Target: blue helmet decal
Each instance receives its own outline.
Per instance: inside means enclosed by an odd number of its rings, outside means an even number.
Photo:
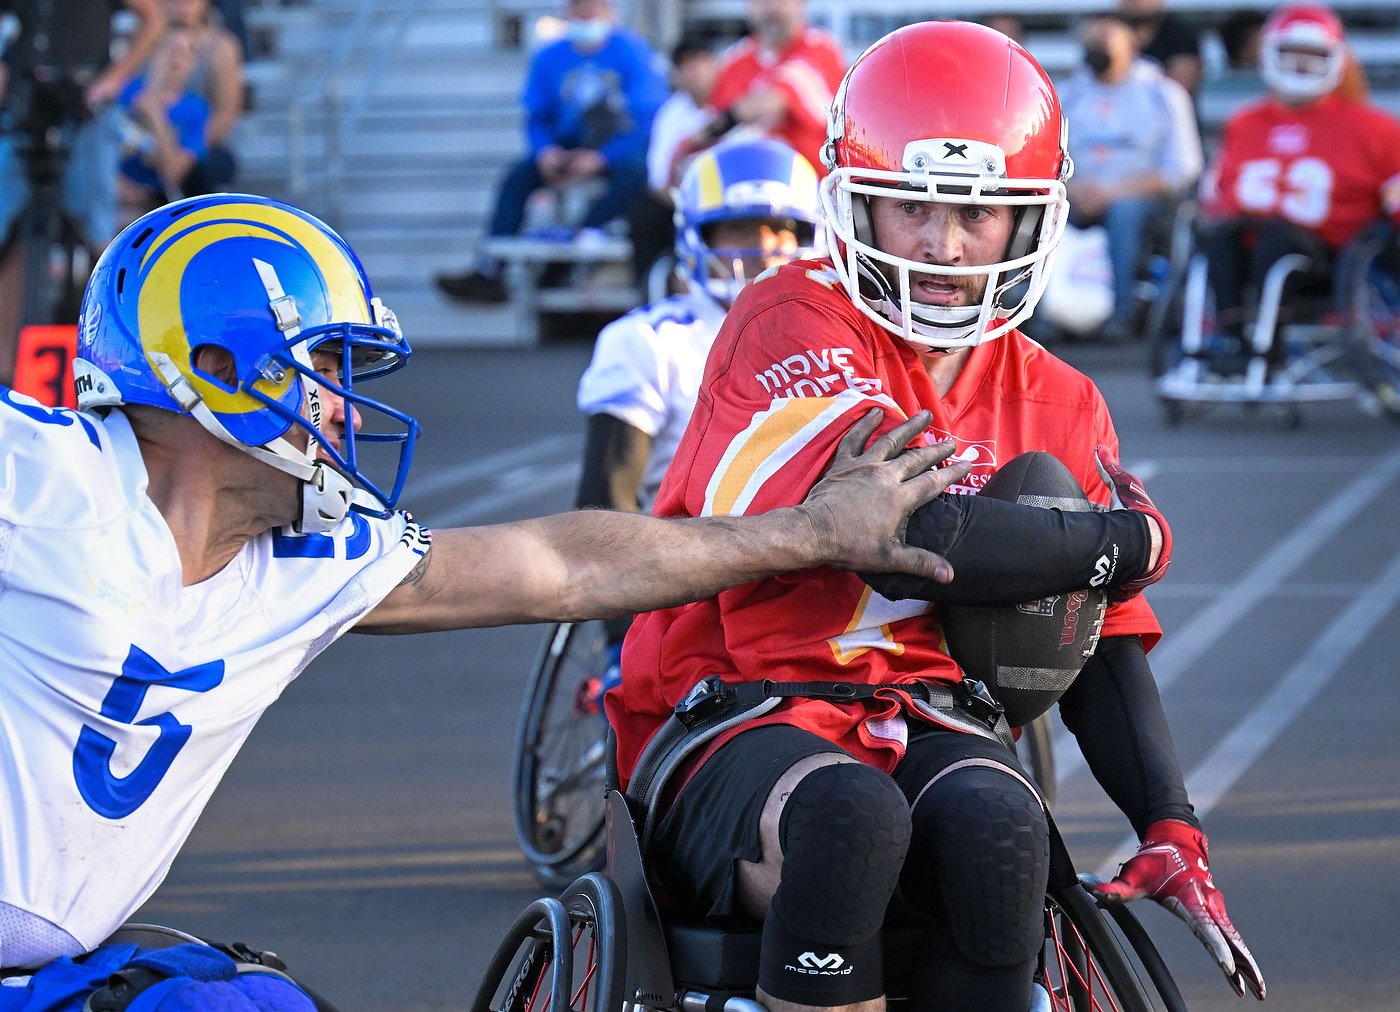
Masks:
[[[414,418],[356,392],[354,383],[404,366],[411,352],[392,315],[374,298],[359,259],[335,232],[305,211],[268,198],[241,194],[216,194],[176,202],[149,213],[125,228],[99,259],[83,299],[75,374],[81,408],[141,404],[195,416],[209,430],[236,445],[270,450],[277,457],[296,457],[296,448],[276,442],[286,437],[303,440],[379,501],[365,511],[387,511],[403,487],[418,426]],[[356,440],[397,444],[401,453],[391,481],[376,485],[358,466]],[[347,418],[343,433],[323,431],[317,410],[321,388],[344,401]],[[196,362],[203,348],[221,349],[231,361],[232,383],[203,371]],[[341,369],[312,366],[316,350],[332,352]],[[370,416],[389,430],[356,434],[356,422]]]

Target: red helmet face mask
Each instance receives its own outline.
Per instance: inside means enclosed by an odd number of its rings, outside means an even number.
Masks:
[[[852,65],[834,99],[824,157],[831,171],[821,188],[830,248],[838,274],[857,308],[888,330],[920,348],[943,349],[971,346],[1004,334],[1029,317],[1044,290],[1050,256],[1064,232],[1068,211],[1065,184],[1072,170],[1066,148],[1066,126],[1053,85],[1039,64],[1021,47],[993,29],[964,22],[926,22],[899,29],[872,45]],[[910,260],[882,250],[872,228],[869,201],[876,196],[958,205],[1003,206],[1012,212],[1011,236],[1000,261],[987,264],[943,264]],[[917,302],[911,295],[911,277],[986,278],[979,304],[953,307]]]
[[[1336,14],[1326,7],[1314,4],[1303,4],[1281,8],[1273,13],[1262,28],[1260,38],[1260,73],[1269,88],[1288,102],[1310,102],[1335,90],[1341,80],[1346,56],[1346,44],[1342,25]]]

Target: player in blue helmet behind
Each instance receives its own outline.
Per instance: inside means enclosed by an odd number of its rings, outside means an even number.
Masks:
[[[820,255],[815,245],[821,229],[817,175],[807,159],[780,141],[762,138],[726,142],[702,151],[689,163],[674,193],[676,275],[684,290],[616,319],[599,333],[590,365],[579,382],[578,407],[589,416],[584,462],[575,505],[633,511],[649,509],[693,412],[707,355],[730,305],[741,290],[768,269],[801,258]],[[609,621],[606,669],[598,685],[601,694],[620,679],[618,659],[629,619]]]
[[[84,296],[77,375],[82,411],[54,409],[0,386],[0,867],[0,976],[7,977],[0,1007],[53,1007],[31,992],[53,976],[28,969],[86,958],[156,890],[240,746],[264,710],[319,652],[348,630],[401,633],[536,621],[601,618],[672,605],[780,571],[824,565],[948,576],[945,560],[902,544],[897,535],[908,514],[963,474],[962,467],[930,470],[952,447],[899,451],[928,420],[924,415],[862,452],[876,419],[859,423],[809,503],[757,517],[673,521],[595,510],[501,525],[428,532],[395,508],[418,427],[410,415],[364,396],[362,382],[404,365],[411,352],[392,315],[377,301],[354,254],[332,230],[302,210],[256,195],[220,194],[184,200],[148,213],[123,232],[101,258]],[[399,461],[383,483],[366,476],[356,446],[368,439],[398,447]],[[368,433],[364,414],[387,419],[387,430]]]
[[[577,506],[635,510],[649,507],[694,408],[705,361],[728,308],[740,291],[766,270],[793,260],[818,255],[815,244],[821,228],[817,175],[807,159],[779,141],[764,138],[727,142],[703,151],[688,165],[675,192],[676,260],[683,291],[632,312],[602,329],[578,391],[578,408],[589,416],[588,438]]]

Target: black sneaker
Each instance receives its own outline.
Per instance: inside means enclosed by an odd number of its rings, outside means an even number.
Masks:
[[[471,271],[463,274],[451,275],[436,275],[435,280],[436,286],[444,293],[453,298],[470,302],[499,304],[508,301],[508,293],[503,283],[499,278],[490,276],[477,271]]]

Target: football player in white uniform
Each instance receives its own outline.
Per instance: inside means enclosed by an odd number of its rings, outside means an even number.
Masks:
[[[931,471],[951,445],[899,452],[929,420],[922,415],[862,452],[876,418],[854,427],[827,480],[804,505],[758,517],[667,521],[623,513],[592,511],[432,536],[395,508],[419,427],[410,415],[364,396],[362,382],[405,365],[411,350],[347,245],[323,223],[295,208],[258,196],[218,194],[179,201],[141,217],[113,241],[95,268],[82,305],[76,378],[80,411],[50,409],[0,386],[0,968],[30,967],[95,948],[156,889],[219,780],[263,710],[318,653],[349,628],[404,632],[619,615],[687,601],[779,571],[825,565],[951,577],[943,558],[904,545],[897,534],[906,515],[966,472],[961,466]],[[396,451],[397,465],[382,483],[370,478],[364,459]]]
[[[805,157],[777,140],[759,138],[726,142],[701,152],[688,166],[675,193],[676,261],[685,289],[652,305],[638,308],[601,330],[591,362],[579,384],[578,407],[589,416],[587,444],[577,506],[632,510],[649,508],[694,409],[705,361],[728,308],[740,290],[768,268],[817,254],[815,243],[821,227],[817,174]]]

